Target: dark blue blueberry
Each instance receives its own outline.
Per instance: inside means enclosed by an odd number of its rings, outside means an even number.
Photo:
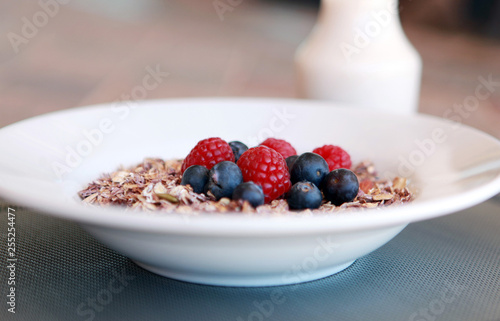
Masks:
[[[288,192],[287,197],[289,208],[298,210],[305,209],[315,209],[320,207],[322,202],[323,197],[321,192],[315,184],[308,182],[298,182],[292,186],[291,190]]]
[[[286,163],[289,170],[290,173],[291,171],[291,169],[295,162],[299,156],[297,155],[293,155],[286,158]]]
[[[231,141],[233,142],[229,142],[229,144],[232,150],[235,157],[235,162],[237,162],[240,157],[244,152],[248,150],[248,147],[244,144],[238,141]]]
[[[192,165],[186,169],[182,176],[181,185],[190,185],[195,193],[199,193],[200,194],[204,192],[205,185],[207,184],[209,171],[206,167],[199,165]]]
[[[224,197],[231,198],[233,193],[234,189],[243,182],[242,172],[237,165],[233,162],[228,161],[224,161],[217,164],[210,170],[208,174],[209,178],[208,182],[205,187],[205,193],[211,192],[216,199],[218,200]]]
[[[233,193],[232,198],[234,200],[245,200],[249,202],[253,207],[256,207],[264,204],[264,195],[262,187],[250,181],[251,182],[246,182],[242,183],[236,187]]]
[[[306,152],[298,157],[295,162],[290,172],[292,185],[298,182],[307,181],[313,183],[317,186],[321,186],[322,181],[329,171],[328,165],[324,158],[317,154],[309,152]]]
[[[334,205],[338,206],[346,202],[350,202],[354,200],[358,193],[359,189],[359,182],[355,174],[351,171],[347,169],[336,169],[329,173],[325,178],[323,182],[323,193],[326,200],[330,201]]]

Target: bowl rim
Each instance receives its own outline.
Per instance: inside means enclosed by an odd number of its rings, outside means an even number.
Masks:
[[[125,211],[119,207],[100,208],[68,203],[62,204],[53,201],[35,197],[28,199],[19,193],[9,189],[7,184],[0,182],[0,197],[20,205],[38,210],[48,215],[98,227],[102,227],[156,233],[182,234],[187,235],[249,236],[258,235],[265,236],[328,233],[340,233],[384,228],[407,224],[453,213],[480,203],[496,195],[500,190],[500,172],[488,182],[474,188],[439,199],[429,200],[390,207],[366,210],[354,210],[335,214],[295,215],[250,215],[239,213],[203,213],[199,215],[172,213],[161,215],[144,212]],[[312,104],[347,110],[360,110],[334,102],[275,98],[221,97],[163,99],[134,101],[140,104],[210,102],[217,102],[238,104],[242,102],[259,104],[266,103],[277,103]],[[49,118],[96,109],[111,108],[114,103],[105,103],[56,111],[26,119],[4,127],[0,129],[0,136],[10,130]],[[500,148],[500,141],[492,136],[472,127],[461,124],[461,127],[483,139],[493,142]],[[414,114],[400,117],[413,117],[425,120],[437,120],[444,123],[449,121],[432,115]],[[372,113],[394,115],[386,112],[363,110],[363,113]]]

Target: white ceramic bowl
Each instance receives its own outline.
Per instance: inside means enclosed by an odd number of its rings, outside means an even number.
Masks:
[[[338,107],[331,103],[294,100],[264,99],[187,99],[134,102],[78,108],[37,117],[0,129],[0,196],[18,204],[35,208],[49,215],[75,221],[102,243],[130,258],[146,269],[165,276],[196,283],[231,286],[262,286],[288,284],[313,280],[339,272],[358,258],[371,252],[392,239],[409,223],[448,214],[482,202],[500,191],[500,169],[463,180],[456,180],[458,174],[463,168],[500,157],[500,142],[479,131],[440,119],[424,115],[405,116]],[[373,160],[382,176],[408,176],[419,196],[411,204],[374,210],[307,217],[291,213],[281,216],[251,216],[235,213],[198,215],[126,212],[121,208],[91,208],[82,205],[77,192],[102,173],[115,170],[119,165],[134,165],[145,157],[156,156],[166,159],[184,157],[200,139],[217,135],[227,140],[240,140],[253,146],[269,135],[284,138],[293,143],[299,153],[329,143],[340,145],[349,151],[355,163],[365,159]]]

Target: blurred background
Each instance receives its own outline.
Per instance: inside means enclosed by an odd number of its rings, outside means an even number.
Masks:
[[[319,0],[38,0],[0,1],[0,127],[42,113],[85,105],[131,99],[133,95],[146,99],[178,97],[231,96],[295,97],[293,59],[295,50],[308,35],[316,22]],[[419,111],[439,116],[474,93],[480,77],[500,82],[500,0],[400,0],[402,23],[408,37],[422,56],[424,64]],[[500,84],[492,86],[493,94],[480,102],[479,110],[462,115],[465,123],[486,131],[500,138]],[[157,83],[146,90],[139,90],[147,74],[156,75]],[[223,16],[215,8],[215,3],[226,7]]]

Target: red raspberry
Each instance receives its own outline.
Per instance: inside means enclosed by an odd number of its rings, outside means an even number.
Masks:
[[[200,165],[204,166],[209,170],[215,165],[220,162],[225,161],[230,161],[234,162],[235,158],[232,150],[228,143],[220,138],[209,138],[199,141],[197,144],[190,152],[184,160],[182,164],[181,171],[183,173],[189,167],[193,165]]]
[[[275,150],[282,155],[285,159],[290,156],[297,155],[297,153],[294,147],[289,143],[284,140],[272,138],[268,138],[263,142],[260,145],[266,146]]]
[[[265,203],[269,203],[289,191],[291,187],[290,176],[285,159],[280,153],[266,146],[259,146],[250,149],[244,153],[241,156],[237,163],[242,172],[244,182],[251,181],[262,187],[265,198]]]
[[[341,148],[337,146],[331,145],[325,145],[322,147],[320,147],[313,150],[313,154],[314,153],[318,154],[324,158],[328,164],[330,171],[340,168],[350,169],[352,164],[350,156],[346,151]]]

